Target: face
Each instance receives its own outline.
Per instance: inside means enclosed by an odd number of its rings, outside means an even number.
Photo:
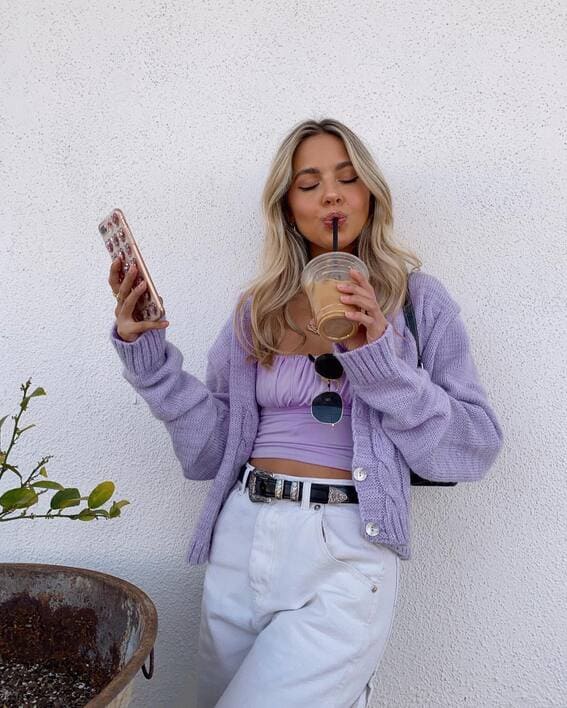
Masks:
[[[308,240],[311,258],[333,250],[333,235],[332,224],[325,224],[322,220],[334,211],[345,213],[346,219],[343,223],[339,223],[339,251],[353,253],[356,246],[355,242],[368,218],[370,202],[370,192],[357,175],[350,163],[344,144],[340,138],[331,134],[325,133],[307,137],[296,149],[293,160],[293,172],[292,183],[288,191],[288,203],[291,213],[289,217],[291,223],[295,222],[297,230]]]

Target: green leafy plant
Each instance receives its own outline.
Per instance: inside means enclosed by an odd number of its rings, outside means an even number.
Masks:
[[[31,378],[19,387],[23,392],[19,414],[12,416],[14,427],[8,447],[4,450],[1,443],[1,429],[9,415],[0,418],[0,484],[5,474],[12,473],[19,478],[19,486],[10,488],[0,494],[0,522],[22,519],[49,518],[63,518],[82,521],[90,521],[101,518],[110,519],[120,516],[122,508],[130,502],[126,500],[113,501],[109,508],[102,508],[108,503],[116,490],[113,481],[104,481],[96,485],[87,496],[82,496],[77,487],[67,487],[57,482],[47,479],[48,473],[45,465],[54,455],[49,455],[42,458],[27,477],[21,473],[17,465],[8,463],[8,458],[19,438],[26,431],[35,426],[35,423],[20,429],[20,420],[32,398],[47,395],[43,388],[38,387],[28,395],[31,382]],[[47,512],[41,515],[29,510],[40,502],[40,496],[52,494]],[[75,507],[80,507],[82,502],[87,502],[80,510],[70,514],[62,511]]]

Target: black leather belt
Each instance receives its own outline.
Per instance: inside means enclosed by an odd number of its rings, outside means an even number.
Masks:
[[[303,482],[286,479],[275,479],[272,474],[259,468],[255,468],[250,471],[246,483],[251,501],[256,502],[269,502],[273,499],[288,499],[294,501],[301,501],[303,492]],[[310,502],[325,503],[358,503],[358,495],[354,485],[334,485],[311,483]],[[246,464],[240,469],[238,480],[243,481],[246,468]]]

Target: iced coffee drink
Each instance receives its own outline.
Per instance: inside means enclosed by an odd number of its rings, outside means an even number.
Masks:
[[[340,282],[352,282],[349,269],[354,268],[368,278],[370,273],[362,260],[352,254],[340,252],[333,252],[320,255],[308,262],[302,274],[302,286],[308,298],[314,318],[316,327],[320,335],[329,341],[341,341],[352,337],[358,329],[358,323],[346,318],[345,311],[358,311],[358,307],[341,302],[340,298],[343,293],[336,288]]]

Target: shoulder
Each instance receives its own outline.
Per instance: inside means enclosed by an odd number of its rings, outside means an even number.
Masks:
[[[420,271],[412,271],[409,275],[408,286],[417,321],[424,320],[432,323],[440,318],[449,320],[459,313],[461,308],[448,289],[439,278],[431,274]]]

